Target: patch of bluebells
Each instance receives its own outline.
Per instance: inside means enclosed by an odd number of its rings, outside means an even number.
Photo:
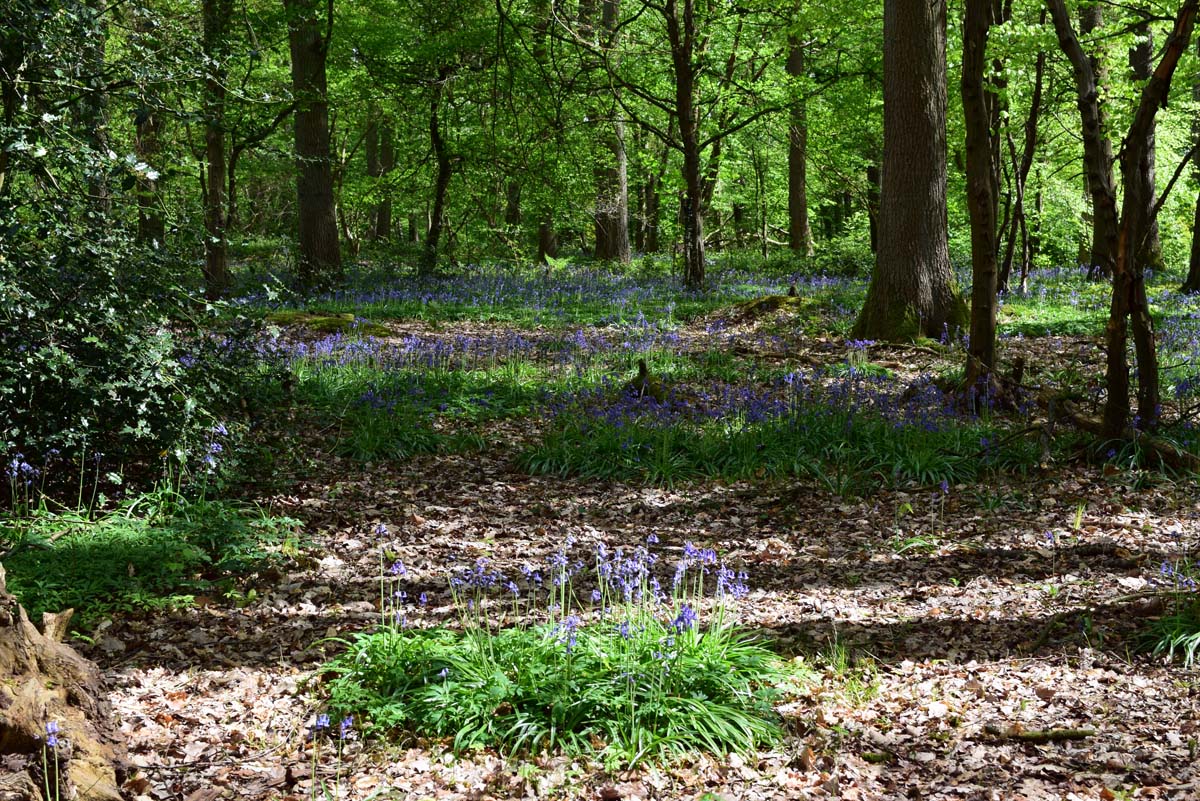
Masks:
[[[672,388],[660,401],[651,396],[620,392],[612,382],[556,397],[548,405],[548,412],[564,421],[617,428],[633,425],[663,429],[683,424],[730,423],[743,427],[766,423],[794,423],[806,415],[850,414],[869,413],[891,422],[897,428],[915,427],[931,432],[944,430],[967,418],[953,395],[944,393],[928,375],[906,385],[886,376],[874,376],[857,372],[831,377],[820,371],[794,371],[766,385],[717,384],[710,388],[679,390]]]
[[[659,619],[665,628],[679,634],[698,629],[700,619],[699,608],[710,600],[722,620],[727,606],[749,594],[746,572],[725,564],[714,549],[685,541],[680,557],[671,559],[670,568],[662,568],[662,557],[647,546],[660,543],[656,534],[650,534],[645,545],[610,548],[602,542],[594,546],[590,566],[570,553],[574,540],[545,556],[540,563],[525,563],[510,575],[482,556],[467,566],[450,566],[449,590],[464,627],[501,626],[532,619],[548,619],[550,638],[571,654],[587,624],[611,621],[609,631],[626,640],[645,627],[639,622],[645,615]],[[397,629],[411,607],[408,593],[400,585],[409,572],[397,559],[383,569],[384,626]],[[426,592],[419,595],[421,605],[427,604]]]
[[[317,299],[320,304],[357,309],[366,306],[429,306],[501,309],[518,305],[534,312],[536,319],[550,321],[572,316],[582,305],[612,307],[614,318],[631,318],[641,312],[658,312],[670,316],[676,302],[712,299],[731,301],[784,293],[793,281],[802,294],[861,285],[862,280],[820,275],[765,276],[756,266],[715,265],[707,271],[705,290],[692,290],[682,285],[679,277],[668,273],[648,275],[594,265],[573,265],[548,271],[519,271],[502,264],[466,265],[451,282],[442,278],[411,275],[386,277],[365,273],[357,277],[359,285],[331,292]],[[241,303],[260,303],[260,296],[246,296]]]
[[[1188,571],[1181,569],[1179,565],[1164,561],[1161,565],[1157,575],[1151,581],[1157,585],[1176,592],[1182,592],[1197,593],[1200,589],[1195,576]]]

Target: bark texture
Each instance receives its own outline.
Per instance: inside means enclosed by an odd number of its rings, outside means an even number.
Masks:
[[[946,190],[946,9],[944,0],[886,0],[884,7],[884,137],[878,255],[868,295],[853,332],[856,337],[883,340],[910,340],[920,336],[941,337],[946,329],[966,324],[966,307],[957,293],[948,255]]]

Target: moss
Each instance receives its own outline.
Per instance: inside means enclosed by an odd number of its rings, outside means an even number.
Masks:
[[[266,314],[266,322],[284,326],[300,326],[321,333],[329,334],[338,333],[346,333],[353,330],[367,335],[376,336],[388,335],[389,331],[386,327],[379,324],[361,320],[356,323],[355,315],[351,313],[333,314],[320,314],[299,310],[281,310]]]
[[[787,310],[796,312],[801,311],[805,304],[805,298],[791,297],[784,295],[768,295],[739,303],[734,306],[737,318],[748,319],[753,319],[782,310]]]

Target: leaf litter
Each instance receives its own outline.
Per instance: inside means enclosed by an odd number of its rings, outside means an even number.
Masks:
[[[488,447],[480,453],[423,455],[404,463],[361,464],[329,454],[318,439],[293,432],[286,445],[295,452],[270,487],[247,488],[263,504],[304,521],[310,547],[290,568],[253,579],[254,598],[214,598],[194,607],[113,621],[86,651],[104,667],[133,765],[126,789],[134,799],[306,799],[337,783],[345,798],[449,799],[536,798],[664,799],[1087,799],[1200,797],[1200,673],[1133,654],[1129,637],[1158,608],[1144,596],[1158,565],[1176,554],[1200,551],[1200,505],[1192,484],[1162,482],[1143,488],[1090,467],[1058,466],[1029,478],[996,477],[986,487],[956,486],[945,492],[887,490],[850,501],[797,482],[702,483],[670,489],[524,475],[512,457],[529,438],[532,420],[500,420],[487,424]],[[779,709],[789,733],[781,748],[752,757],[695,755],[667,765],[613,773],[585,760],[553,755],[506,758],[489,750],[456,755],[444,743],[410,738],[390,745],[348,738],[339,761],[334,747],[320,748],[314,791],[312,721],[321,710],[311,683],[314,669],[339,648],[336,639],[376,622],[380,547],[404,561],[414,585],[429,593],[432,620],[449,611],[445,565],[482,556],[509,567],[550,553],[571,536],[582,545],[640,545],[652,531],[668,549],[690,540],[713,546],[751,572],[752,594],[742,602],[741,616],[788,657],[803,657],[819,670],[819,681]],[[845,354],[844,344],[828,339],[769,342],[765,357],[833,361]],[[1097,358],[1093,342],[1025,341],[1043,365]],[[937,354],[875,346],[872,354],[915,372],[927,370]]]

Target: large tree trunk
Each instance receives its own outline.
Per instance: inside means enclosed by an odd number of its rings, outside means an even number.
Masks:
[[[813,255],[813,241],[808,212],[807,181],[807,109],[802,87],[792,85],[793,98],[791,102],[789,128],[788,173],[789,241],[791,249],[809,256]],[[805,53],[799,38],[794,35],[789,37],[789,48],[785,71],[794,82],[800,79],[805,75]]]
[[[614,109],[615,118],[609,123],[611,130],[605,132],[603,146],[605,153],[605,163],[596,167],[597,193],[595,219],[595,258],[625,264],[631,260],[628,215],[628,187],[627,158],[625,146],[625,125],[618,112]]]
[[[855,337],[882,340],[909,340],[920,336],[941,337],[946,329],[963,325],[967,319],[965,306],[957,293],[948,253],[946,182],[946,10],[944,0],[884,0],[884,140],[878,257],[865,304],[853,330]]]
[[[42,799],[42,788],[49,786],[53,798],[74,798],[83,801],[121,801],[120,785],[125,763],[123,747],[118,739],[98,668],[60,641],[71,616],[69,611],[60,615],[44,615],[42,633],[30,622],[25,611],[6,590],[4,569],[0,564],[0,762],[5,768],[0,777],[0,798]],[[59,746],[48,748],[46,724],[53,722],[59,726]]]
[[[226,199],[225,194],[227,182],[226,162],[225,111],[228,48],[226,38],[228,25],[232,12],[232,0],[204,0],[202,9],[203,35],[203,50],[208,62],[204,88],[205,146],[204,189],[205,251],[204,279],[206,297],[211,300],[221,298],[233,284],[228,262]]]
[[[684,193],[680,210],[683,239],[683,279],[686,287],[699,290],[705,283],[705,252],[703,226],[703,187],[699,122],[695,106],[696,71],[700,68],[694,57],[697,32],[695,13],[695,0],[682,0],[682,10],[678,6],[677,0],[666,0],[664,11],[674,74],[675,117],[678,121],[683,161]]]
[[[990,28],[993,21],[991,0],[966,0],[961,87],[966,133],[967,204],[970,218],[973,276],[970,331],[966,375],[967,392],[975,392],[982,387],[988,390],[991,375],[995,367],[995,340],[997,316],[996,211],[998,188],[991,144],[992,109],[998,98],[985,89],[986,51]]]
[[[395,149],[395,130],[390,116],[385,116],[380,124],[379,141],[380,178],[385,178],[394,170],[396,162]],[[373,238],[377,240],[390,240],[392,231],[392,192],[390,184],[384,183],[373,223]]]
[[[341,282],[343,277],[334,195],[330,145],[326,63],[333,20],[333,0],[327,0],[325,30],[323,34],[315,0],[283,0],[288,16],[293,95],[297,103],[294,121],[294,135],[296,151],[299,249],[297,271],[300,285],[306,291],[328,288]]]

